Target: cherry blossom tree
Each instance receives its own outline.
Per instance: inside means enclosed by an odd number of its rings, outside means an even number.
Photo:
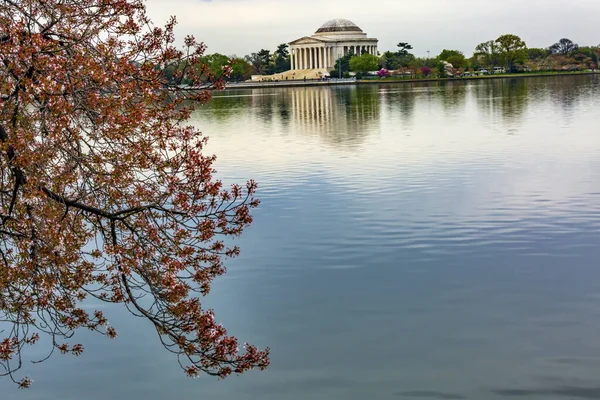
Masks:
[[[390,73],[388,69],[382,68],[377,73],[378,77],[382,78],[386,78],[390,76]]]
[[[146,15],[143,0],[1,0],[0,13],[0,374],[27,388],[32,381],[18,371],[27,360],[25,347],[35,345],[43,335],[49,337],[48,357],[56,352],[80,355],[85,347],[71,339],[82,327],[113,338],[118,334],[101,311],[88,310],[81,305],[88,298],[121,304],[154,328],[160,341],[190,377],[205,373],[220,377],[269,366],[269,351],[241,344],[216,322],[214,312],[203,308],[201,298],[209,292],[212,280],[225,272],[224,260],[240,253],[228,238],[236,237],[252,222],[251,209],[257,206],[255,181],[227,188],[213,176],[214,157],[203,153],[207,138],[185,123],[196,105],[209,101],[211,90],[222,88],[222,79],[206,79],[212,72],[198,63],[206,47],[189,36],[181,48],[175,47],[174,17],[162,28],[154,26]],[[168,82],[163,72],[170,65],[178,66]],[[190,81],[194,89],[178,84]]]

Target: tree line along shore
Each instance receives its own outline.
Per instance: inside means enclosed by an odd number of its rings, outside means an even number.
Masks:
[[[444,49],[437,55],[429,57],[418,57],[413,54],[413,47],[409,43],[399,42],[395,51],[386,51],[377,55],[349,53],[336,61],[336,67],[328,76],[333,78],[382,79],[416,79],[466,77],[475,75],[537,73],[580,72],[597,70],[600,56],[600,45],[590,46],[581,46],[570,39],[563,38],[545,48],[530,48],[519,36],[512,34],[504,34],[493,40],[488,40],[477,45],[469,58],[461,51],[453,49]],[[207,66],[205,76],[206,82],[221,79],[231,82],[242,82],[249,81],[253,75],[260,75],[264,78],[273,75],[272,80],[278,80],[277,74],[290,70],[290,57],[287,44],[282,44],[273,52],[264,48],[243,57],[225,55],[217,53],[204,55],[200,61]],[[167,80],[177,80],[182,84],[188,83],[178,79],[181,66],[171,64],[164,69]],[[299,73],[295,78],[303,81],[303,76]]]

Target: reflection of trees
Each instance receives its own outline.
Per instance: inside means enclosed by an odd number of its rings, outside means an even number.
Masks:
[[[377,128],[380,114],[380,96],[377,87],[346,87],[342,88],[328,87],[306,87],[287,90],[291,101],[291,114],[295,129],[298,133],[307,135],[318,134],[327,142],[335,145],[340,144],[352,146],[361,143],[367,135]]]
[[[386,110],[393,116],[397,115],[401,123],[399,128],[403,129],[405,128],[410,130],[415,109],[416,100],[418,95],[416,87],[423,88],[419,84],[409,83],[404,83],[401,85],[388,85],[382,86],[380,93],[382,98],[382,103],[386,106]]]
[[[590,83],[599,81],[598,76],[557,76],[550,79],[546,79],[544,89],[549,95],[552,102],[558,105],[562,108],[565,117],[569,117],[573,112],[576,107],[577,103],[586,103],[592,100],[590,97],[594,95],[597,89],[597,85],[591,85]]]
[[[198,109],[203,115],[205,119],[211,119],[219,121],[223,121],[246,114],[250,111],[256,117],[265,122],[272,123],[276,115],[290,106],[276,89],[242,89],[240,90],[230,90],[222,92],[214,93],[212,100]]]
[[[514,79],[495,79],[475,83],[471,86],[480,110],[492,116],[499,116],[507,123],[511,123],[518,122],[524,114],[527,108],[529,96],[528,92],[531,79]]]
[[[453,112],[459,109],[464,109],[465,105],[467,90],[467,86],[464,82],[442,81],[439,85],[439,98],[445,112]]]
[[[596,87],[590,83],[599,81],[597,76],[556,76],[554,77],[489,80],[489,81],[473,84],[472,89],[477,98],[477,102],[481,110],[492,116],[500,116],[504,122],[513,125],[518,123],[527,110],[530,100],[538,104],[548,100],[555,106],[560,107],[564,113],[564,118],[568,118],[573,112],[579,102],[589,101]]]
[[[400,129],[404,129],[409,132],[412,132],[412,120],[417,105],[421,108],[431,105],[437,110],[441,106],[441,112],[452,113],[464,109],[468,89],[464,82],[440,81],[442,82],[429,82],[409,83],[385,85],[381,87],[382,102],[393,118],[397,118],[400,122]]]

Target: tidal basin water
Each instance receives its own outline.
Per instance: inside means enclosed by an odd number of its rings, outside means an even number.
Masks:
[[[211,138],[206,151],[217,154],[219,176],[226,182],[258,180],[261,205],[255,214],[255,222],[238,241],[242,256],[230,262],[227,275],[216,281],[206,302],[234,336],[273,351],[270,369],[220,381],[205,377],[193,381],[183,376],[173,357],[160,346],[150,324],[114,308],[105,309],[121,336],[113,342],[84,332],[78,336],[87,349],[80,358],[57,355],[42,365],[26,366],[35,386],[20,392],[5,380],[0,381],[1,399],[258,399],[262,400],[347,399],[600,399],[600,76],[580,76],[443,83],[224,91],[194,115],[193,122]]]

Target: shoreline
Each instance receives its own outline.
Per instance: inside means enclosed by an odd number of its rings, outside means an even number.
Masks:
[[[594,72],[589,72],[532,73],[509,74],[476,76],[472,77],[450,78],[440,78],[398,79],[368,80],[321,81],[305,81],[301,80],[291,81],[267,82],[254,82],[231,84],[226,86],[224,90],[241,89],[274,88],[281,87],[299,87],[322,86],[357,85],[388,84],[416,83],[437,82],[455,82],[479,80],[496,79],[528,78],[537,77],[575,76],[578,75],[600,75],[600,72]]]

